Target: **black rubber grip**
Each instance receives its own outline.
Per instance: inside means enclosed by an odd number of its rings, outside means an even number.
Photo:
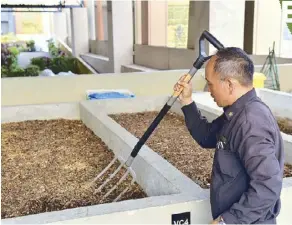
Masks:
[[[146,131],[137,143],[131,153],[132,158],[133,157],[136,157],[141,148],[145,143],[148,139],[149,137],[152,133],[163,118],[167,113],[171,107],[171,106],[168,105],[166,103],[164,106],[156,117]]]
[[[193,67],[194,67],[199,70],[203,65],[205,62],[209,57],[201,57],[203,56],[197,58],[197,60],[193,63]]]
[[[205,30],[202,35],[204,37],[212,44],[215,48],[220,49],[224,48],[223,44],[218,41],[214,36],[207,31]]]

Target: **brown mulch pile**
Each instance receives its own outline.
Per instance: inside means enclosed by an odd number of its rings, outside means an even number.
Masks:
[[[113,186],[122,175],[121,173],[107,185],[105,190],[95,195],[93,193],[96,187],[100,185],[103,181],[97,181],[95,186],[91,185],[93,180],[99,172],[109,164],[114,155],[98,137],[79,120],[71,120],[57,119],[59,120],[35,121],[30,121],[2,124],[2,173],[1,214],[2,218],[9,218],[13,217],[78,207],[112,202],[131,180],[130,176],[109,196],[102,201],[101,196]],[[120,200],[135,199],[146,197],[146,195],[136,183],[132,187]],[[118,166],[118,162],[117,164],[110,172]]]
[[[284,171],[284,177],[292,177],[292,165],[290,164],[285,164]]]
[[[191,136],[186,127],[184,117],[170,112],[169,111],[151,135],[145,144],[147,145],[187,176],[193,180],[203,188],[209,188],[211,177],[211,173],[214,154],[214,149],[207,149],[201,148],[195,140]],[[120,124],[137,138],[141,137],[157,115],[159,112],[153,111],[151,112],[125,113],[110,115],[108,115]],[[285,165],[284,177],[292,177],[292,165]]]
[[[282,132],[287,134],[292,135],[292,120],[288,118],[282,118],[278,117],[277,120],[279,127]]]

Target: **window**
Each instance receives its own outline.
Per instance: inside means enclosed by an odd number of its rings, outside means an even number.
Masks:
[[[184,0],[182,1],[169,1],[168,4],[168,17],[167,38],[167,47],[182,48],[187,48],[188,28],[189,6],[189,1]]]

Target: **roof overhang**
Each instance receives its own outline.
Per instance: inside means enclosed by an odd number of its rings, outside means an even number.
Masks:
[[[21,0],[1,0],[1,12],[60,12],[65,8],[79,8],[84,7],[84,1],[82,0],[32,0],[27,3],[22,3],[25,1]]]

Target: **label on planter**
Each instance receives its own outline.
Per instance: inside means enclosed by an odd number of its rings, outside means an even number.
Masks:
[[[172,224],[177,225],[182,225],[191,224],[190,217],[190,212],[183,212],[185,213],[173,214],[172,215]]]

